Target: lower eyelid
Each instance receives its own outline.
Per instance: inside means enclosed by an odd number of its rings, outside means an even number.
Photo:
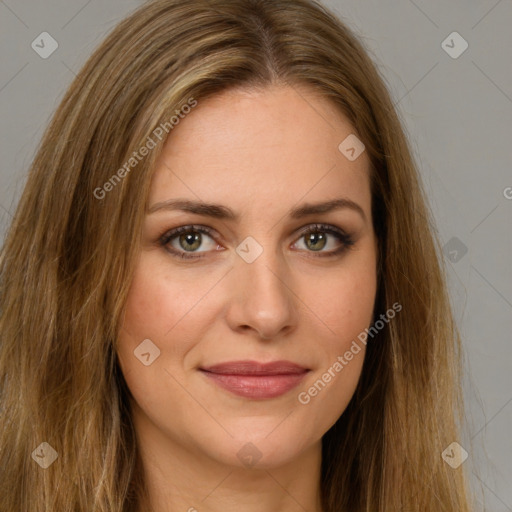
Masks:
[[[215,233],[208,228],[200,226],[193,226],[191,225],[169,231],[160,238],[160,244],[171,254],[181,259],[198,259],[203,257],[210,252],[220,252],[226,249],[217,249],[220,245],[215,238]],[[326,257],[339,255],[349,249],[354,245],[355,241],[352,236],[342,231],[340,232],[327,226],[316,225],[317,229],[311,226],[300,234],[293,245],[297,243],[310,233],[324,233],[334,238],[341,244],[340,247],[326,251],[309,251],[306,249],[298,249],[311,255],[317,255],[321,257]],[[181,234],[188,232],[197,232],[210,238],[215,245],[216,243],[216,248],[211,250],[197,251],[186,251],[177,249],[173,247],[168,247],[171,241],[176,238]],[[180,231],[172,233],[178,229]]]
[[[341,245],[335,249],[333,249],[326,251],[315,251],[304,249],[297,249],[296,252],[303,253],[305,257],[312,258],[326,258],[340,256],[352,248],[355,242],[351,240],[344,241],[340,241]],[[202,251],[185,251],[176,249],[172,247],[164,247],[166,251],[175,257],[181,260],[199,260],[207,257],[210,252],[216,253],[225,251],[225,248],[218,249],[219,245],[218,243],[215,249]]]
[[[348,235],[339,233],[334,231],[326,230],[320,230],[316,231],[311,231],[302,233],[294,244],[294,245],[305,238],[307,235],[317,233],[323,233],[336,240],[336,241],[344,246],[352,245],[354,240]],[[328,253],[332,253],[336,250],[329,251],[322,251]],[[316,251],[309,251],[314,253]]]

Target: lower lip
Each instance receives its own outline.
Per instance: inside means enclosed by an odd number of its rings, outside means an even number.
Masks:
[[[258,399],[265,399],[274,398],[283,395],[297,386],[305,376],[307,372],[296,374],[268,375],[243,375],[221,374],[204,371],[201,372],[212,380],[218,385],[236,395],[249,398]]]

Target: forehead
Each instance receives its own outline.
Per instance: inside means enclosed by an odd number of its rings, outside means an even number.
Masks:
[[[312,201],[342,194],[360,202],[366,210],[370,203],[369,178],[369,161],[364,151],[355,161],[348,160],[337,147],[354,131],[350,123],[332,103],[309,89],[286,86],[274,86],[265,89],[253,90],[229,90],[202,101],[171,131],[155,170],[151,191],[151,202],[163,201],[171,197],[185,197],[229,204],[238,210],[259,200],[259,207],[271,207],[275,202],[293,204],[302,199]]]

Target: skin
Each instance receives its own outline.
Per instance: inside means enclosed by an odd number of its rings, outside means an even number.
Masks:
[[[371,324],[376,292],[377,240],[372,226],[368,155],[364,152],[351,162],[337,149],[341,141],[354,131],[348,121],[326,101],[307,88],[275,86],[260,90],[232,90],[202,101],[172,130],[153,176],[148,208],[170,199],[188,199],[225,205],[241,216],[238,221],[219,219],[195,213],[162,209],[146,215],[140,254],[127,302],[118,350],[121,368],[131,393],[133,417],[154,511],[159,512],[184,511],[239,511],[241,503],[245,512],[321,511],[319,487],[322,437],[342,414],[356,389],[364,358],[364,348],[306,404],[299,403],[298,395],[312,386],[349,349],[356,336]],[[281,396],[269,399],[252,399],[237,396],[217,386],[198,369],[204,366],[233,360],[292,361],[310,370],[299,386]],[[195,260],[175,257],[159,242],[161,235],[176,227],[194,224],[212,228],[215,235],[199,234],[200,244],[175,236],[167,246],[181,253],[204,256]],[[288,216],[292,207],[331,200],[342,196],[360,205],[365,217],[346,207],[294,220]],[[300,229],[316,223],[329,224],[351,234],[355,243],[337,256],[321,257],[344,245],[335,235],[319,230],[326,240],[307,242]],[[261,255],[250,264],[235,251],[249,235],[264,249]],[[146,367],[133,352],[147,338],[160,350],[160,355]],[[255,457],[257,464],[249,465],[236,455],[249,442]]]

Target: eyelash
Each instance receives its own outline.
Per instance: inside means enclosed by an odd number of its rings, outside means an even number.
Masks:
[[[158,241],[160,245],[166,249],[173,257],[177,257],[183,259],[199,259],[205,257],[204,255],[196,256],[192,256],[193,252],[184,252],[178,251],[173,248],[167,247],[171,240],[182,233],[197,232],[207,235],[214,239],[214,231],[206,226],[194,225],[186,225],[165,232],[160,236]],[[325,224],[314,224],[309,226],[300,233],[298,240],[310,234],[327,233],[335,236],[343,245],[338,249],[326,252],[318,252],[316,256],[323,257],[333,257],[339,255],[349,249],[355,242],[352,237],[341,230],[333,226]],[[206,253],[210,251],[202,251],[202,253]],[[316,252],[314,251],[306,251],[309,252]]]

